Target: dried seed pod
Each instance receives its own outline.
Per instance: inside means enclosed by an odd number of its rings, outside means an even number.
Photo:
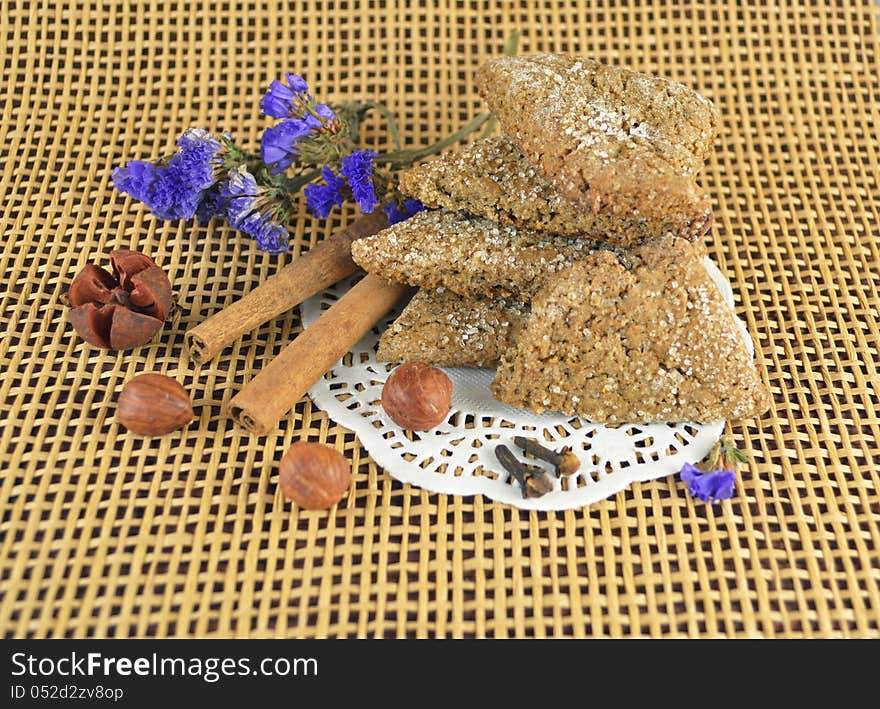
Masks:
[[[298,441],[291,445],[280,462],[279,483],[284,495],[295,502],[301,507],[308,510],[316,510],[329,508],[341,500],[350,483],[350,464],[338,451],[325,445],[312,442]]]
[[[117,404],[117,419],[127,429],[135,433],[150,436],[161,436],[183,427],[195,418],[189,395],[182,385],[172,378],[162,375],[149,373],[136,376],[124,385]]]
[[[124,350],[142,345],[149,341],[162,326],[170,311],[172,299],[169,279],[150,257],[137,252],[118,250],[110,253],[113,275],[96,265],[87,265],[75,278],[65,299],[71,308],[67,316],[79,335],[89,343],[105,349]]]

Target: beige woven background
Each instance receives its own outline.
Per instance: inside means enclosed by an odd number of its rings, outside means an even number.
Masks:
[[[0,2],[2,93],[0,105],[2,288],[0,468],[0,629],[12,637],[507,636],[878,636],[880,632],[880,478],[878,474],[878,292],[880,73],[877,10],[869,3],[832,9],[783,4],[771,9],[699,2],[679,10],[648,2],[635,10],[555,1],[321,2],[116,2],[27,3]],[[399,114],[410,145],[446,134],[479,110],[472,72],[516,27],[524,31],[520,49],[583,53],[685,81],[716,101],[723,115],[721,139],[703,180],[716,201],[710,253],[731,280],[776,404],[761,420],[736,423],[731,430],[757,462],[740,477],[734,500],[711,507],[692,500],[674,477],[636,486],[589,508],[561,513],[526,513],[479,498],[446,497],[401,484],[373,464],[353,436],[304,399],[271,436],[252,439],[224,417],[224,405],[300,328],[298,310],[269,323],[197,371],[182,359],[183,331],[255,286],[288,259],[264,256],[248,240],[217,224],[162,223],[111,188],[110,169],[128,159],[156,156],[188,125],[228,130],[252,145],[268,122],[258,115],[258,101],[269,81],[288,69],[304,72],[322,99],[379,98]],[[80,268],[118,246],[146,251],[168,270],[181,308],[157,340],[131,353],[106,353],[81,343],[67,324],[59,298]],[[298,512],[278,494],[276,465],[287,446],[297,438],[325,442],[352,459],[356,475],[349,495],[335,512]],[[167,373],[186,383],[199,417],[187,432],[146,440],[123,431],[114,421],[116,395],[126,379],[145,370]],[[296,257],[341,223],[320,224],[304,215],[295,223]],[[375,125],[366,138],[380,146],[381,133]]]

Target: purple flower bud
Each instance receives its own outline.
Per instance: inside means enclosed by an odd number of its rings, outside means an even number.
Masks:
[[[287,72],[286,77],[291,90],[297,93],[307,93],[309,88],[307,83],[301,75],[288,73]]]
[[[316,113],[327,122],[333,121],[336,117],[336,115],[328,105],[324,104],[318,104],[313,107]],[[318,121],[317,129],[321,126],[320,121]],[[314,120],[314,116],[309,116]]]
[[[308,102],[312,99],[307,94],[308,86],[303,77],[293,74],[286,74],[288,85],[276,80],[272,81],[267,92],[261,100],[260,105],[265,115],[280,118],[284,118],[294,115],[298,115],[299,109],[298,103]]]
[[[274,80],[260,102],[261,109],[265,115],[278,118],[282,118],[286,117],[291,113],[294,95],[287,86],[276,80]]]

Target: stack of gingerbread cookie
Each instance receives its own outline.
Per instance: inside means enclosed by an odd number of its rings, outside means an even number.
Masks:
[[[536,411],[557,411],[599,422],[703,421],[756,415],[768,407],[768,393],[756,371],[735,318],[703,265],[703,239],[711,222],[710,200],[695,180],[714,144],[717,115],[710,101],[678,83],[581,58],[539,55],[494,59],[480,68],[477,82],[504,135],[476,141],[458,152],[442,155],[401,175],[400,190],[422,201],[429,210],[355,243],[351,251],[358,265],[383,278],[420,287],[416,295],[381,338],[378,355],[387,362],[421,361],[437,366],[498,366],[492,392],[499,400]]]

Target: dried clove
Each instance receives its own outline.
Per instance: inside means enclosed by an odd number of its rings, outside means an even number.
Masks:
[[[526,464],[519,461],[508,447],[504,445],[498,445],[495,449],[495,455],[505,470],[512,474],[521,487],[523,498],[537,498],[553,490],[552,482],[542,468]]]
[[[580,461],[574,453],[565,448],[560,454],[539,444],[535,439],[530,439],[520,436],[514,436],[513,442],[527,454],[548,462],[554,465],[557,475],[573,475],[580,467]]]

